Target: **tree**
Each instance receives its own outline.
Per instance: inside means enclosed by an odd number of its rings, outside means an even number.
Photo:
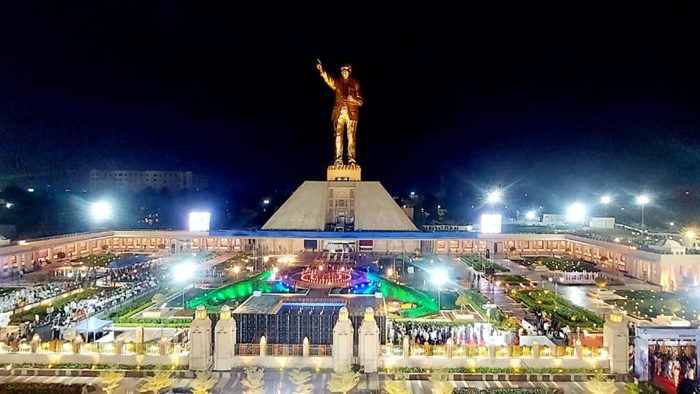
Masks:
[[[246,378],[242,382],[243,385],[249,389],[245,391],[245,394],[264,394],[263,382],[264,376],[264,369],[259,367],[246,367],[244,370],[246,374]]]
[[[596,278],[595,282],[597,287],[600,289],[604,289],[608,284],[608,282],[606,278],[602,275],[598,275]]]
[[[163,389],[172,385],[172,381],[171,377],[172,373],[169,371],[159,371],[153,376],[146,378],[142,385],[139,389],[139,392],[152,392],[153,394],[157,394]]]
[[[111,394],[119,385],[125,374],[124,372],[120,372],[113,370],[105,370],[107,371],[102,371],[99,375],[102,385],[102,390],[107,394]]]
[[[616,391],[615,384],[614,380],[607,377],[607,376],[601,374],[593,377],[587,382],[584,385],[586,389],[590,392],[594,394],[604,394],[613,393]]]
[[[295,389],[294,394],[311,394],[313,390],[313,385],[309,383],[311,376],[311,371],[304,371],[300,369],[293,369],[290,373],[290,379],[294,385]]]
[[[217,383],[211,376],[211,373],[207,371],[198,371],[196,374],[196,379],[193,380],[192,384],[193,394],[208,394],[213,386]]]
[[[461,310],[464,310],[469,305],[469,301],[470,301],[469,297],[465,295],[459,295],[455,302],[455,305],[460,307]]]
[[[448,373],[442,370],[435,369],[431,373],[429,379],[432,385],[431,393],[436,394],[451,394],[454,389],[452,385],[448,380]]]
[[[395,380],[385,380],[384,387],[384,391],[389,394],[411,394],[411,389],[403,374],[395,374]]]
[[[327,386],[328,390],[335,393],[339,393],[346,394],[351,390],[359,383],[360,375],[358,372],[354,372],[349,369],[345,369],[347,370],[332,373],[331,379],[328,381]]]

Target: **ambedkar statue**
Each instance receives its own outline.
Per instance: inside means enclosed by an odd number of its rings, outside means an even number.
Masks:
[[[338,166],[343,165],[344,133],[347,139],[347,164],[353,166],[356,164],[356,134],[358,119],[359,108],[363,103],[359,82],[355,79],[351,77],[352,69],[349,64],[343,65],[340,70],[341,78],[332,78],[324,69],[319,60],[317,66],[321,76],[326,83],[335,93],[335,101],[332,116],[332,120],[335,133],[335,158],[334,165]]]

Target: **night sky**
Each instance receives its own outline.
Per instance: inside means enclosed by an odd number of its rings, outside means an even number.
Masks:
[[[0,177],[61,171],[86,177],[89,168],[193,170],[233,186],[238,185],[265,193],[277,188],[292,188],[306,179],[323,179],[332,158],[332,129],[330,119],[333,96],[314,69],[318,57],[334,76],[343,62],[350,62],[365,94],[358,131],[358,158],[365,180],[380,180],[393,192],[427,190],[458,199],[495,184],[511,185],[513,195],[587,197],[609,190],[622,194],[647,190],[660,196],[685,190],[699,193],[700,66],[696,10],[677,8],[657,9],[509,9],[505,4],[495,9],[431,9],[428,2],[418,8],[362,9],[350,2],[342,12],[321,4],[312,11],[300,10],[296,2],[283,8],[267,3],[256,10],[244,9],[232,2],[118,2],[61,3],[20,1],[14,6],[2,5],[0,17]]]

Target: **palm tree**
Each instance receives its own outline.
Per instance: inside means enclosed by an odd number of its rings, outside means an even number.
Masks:
[[[246,367],[244,370],[246,374],[246,378],[242,382],[243,385],[249,389],[245,391],[245,394],[264,394],[263,382],[264,378],[264,369],[259,367]]]
[[[153,376],[147,377],[142,385],[139,389],[139,392],[153,392],[153,394],[157,394],[163,389],[172,385],[172,381],[171,377],[172,373],[169,371],[159,371]]]
[[[403,374],[395,374],[395,380],[385,380],[384,387],[384,391],[389,394],[411,394],[411,389]]]
[[[211,373],[208,371],[198,371],[196,374],[196,379],[192,382],[193,394],[208,394],[213,386],[217,383],[211,376]]]
[[[593,377],[588,381],[584,384],[585,388],[590,392],[594,394],[603,394],[614,393],[616,390],[615,385],[615,381],[612,379],[610,379],[604,375],[597,375]]]
[[[102,371],[99,375],[99,378],[102,383],[102,390],[107,394],[111,394],[117,387],[118,389],[119,384],[124,377],[126,373],[113,370]]]
[[[309,383],[311,376],[311,372],[302,370],[297,368],[298,369],[293,369],[290,373],[290,379],[294,385],[295,389],[294,394],[311,394],[313,390],[313,385]]]
[[[470,300],[468,296],[461,294],[463,295],[459,295],[455,302],[455,305],[460,307],[460,310],[464,310],[469,304]]]
[[[359,383],[360,375],[358,372],[354,372],[350,369],[346,369],[346,370],[338,372],[334,372],[330,380],[328,381],[327,386],[328,390],[334,393],[338,393],[347,394],[351,390]]]

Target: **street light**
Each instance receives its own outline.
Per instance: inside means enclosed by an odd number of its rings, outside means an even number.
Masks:
[[[174,266],[172,274],[176,282],[180,282],[183,287],[182,292],[182,307],[184,311],[185,305],[185,292],[186,282],[193,277],[196,269],[196,265],[191,262],[184,262]]]
[[[525,216],[526,216],[526,219],[531,221],[535,219],[536,218],[536,214],[535,211],[531,210],[527,212]]]
[[[607,209],[608,205],[612,202],[612,198],[611,196],[606,194],[606,195],[601,196],[599,200],[604,206],[604,217],[607,217]]]
[[[644,231],[644,211],[645,205],[649,203],[650,202],[650,198],[649,196],[645,194],[641,194],[641,195],[636,196],[635,200],[637,204],[641,206],[641,229],[643,233]]]
[[[555,295],[555,301],[554,299],[555,305],[555,309],[558,309],[556,304],[557,300],[558,290],[558,282],[554,281]],[[554,278],[550,277],[548,279],[550,283],[552,283]]]
[[[443,268],[436,268],[431,273],[431,279],[433,283],[437,286],[438,298],[438,309],[441,310],[440,293],[440,287],[448,281],[448,276],[447,271]]]

